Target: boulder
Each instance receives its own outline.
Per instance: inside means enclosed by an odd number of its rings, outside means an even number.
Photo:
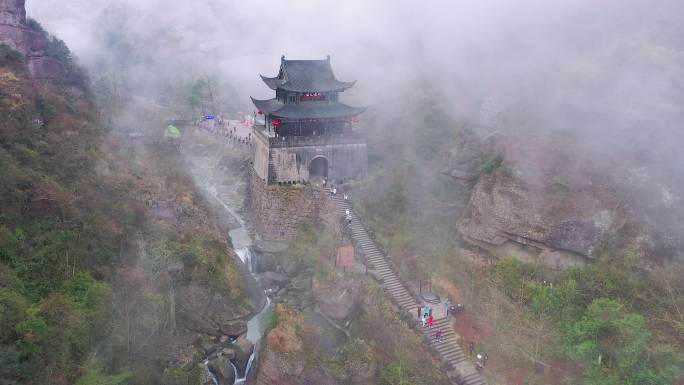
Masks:
[[[248,315],[251,309],[242,306],[229,297],[199,284],[190,283],[178,287],[175,292],[176,306],[176,314],[179,325],[187,329],[217,337],[225,334],[232,335],[237,335],[245,329],[242,321],[233,322]]]
[[[201,347],[204,352],[206,356],[210,356],[218,350],[219,346],[216,345],[212,343],[208,342],[209,343],[203,343]]]
[[[303,378],[302,374],[305,368],[305,362],[303,358],[297,355],[288,354],[268,349],[263,352],[263,359],[260,360],[259,371],[257,377],[257,385],[296,385],[303,384]]]
[[[256,261],[256,266],[257,272],[277,271],[278,265],[276,257],[272,254],[264,253],[265,254],[260,254]]]
[[[324,370],[320,368],[308,368],[304,370],[300,384],[332,385],[337,385],[337,381],[333,378],[331,374]]]
[[[296,277],[292,282],[290,286],[291,290],[301,291],[305,291],[310,290],[312,286],[312,282],[311,278],[303,277]]]
[[[281,261],[282,263],[282,268],[284,272],[284,273],[291,277],[298,275],[302,268],[302,264],[295,260],[290,258],[285,258]]]
[[[236,355],[236,353],[234,349],[227,348],[223,348],[221,351],[221,355],[226,358],[230,360],[231,360],[235,359]]]
[[[318,304],[321,311],[328,317],[339,321],[348,319],[359,303],[361,296],[361,283],[356,279],[338,280],[333,282],[316,280],[313,281],[313,294]]]
[[[228,321],[220,325],[220,331],[225,335],[232,336],[236,337],[245,334],[247,331],[247,325],[245,321],[239,320],[232,321]]]
[[[264,281],[268,286],[272,287],[274,286],[279,288],[285,286],[289,282],[289,278],[285,275],[271,271],[267,271],[267,272],[263,274]]]
[[[254,345],[244,336],[240,336],[236,341],[232,348],[234,352],[234,357],[231,361],[235,366],[240,377],[244,377],[249,359],[254,351]]]
[[[231,364],[231,362],[227,357],[223,356],[219,356],[209,361],[208,366],[209,370],[216,376],[219,385],[233,385],[235,382],[235,372]]]
[[[506,140],[499,134],[492,134],[483,139],[477,134],[464,129],[460,134],[456,144],[447,152],[445,161],[446,165],[445,174],[450,176],[460,183],[461,186],[471,188],[479,178],[481,166],[490,156],[502,150],[501,145],[496,142]]]

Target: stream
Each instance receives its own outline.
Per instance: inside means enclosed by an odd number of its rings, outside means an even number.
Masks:
[[[253,242],[245,221],[239,213],[244,197],[245,182],[239,171],[229,166],[221,166],[224,153],[222,149],[216,150],[208,149],[200,144],[194,144],[193,149],[183,154],[192,166],[191,171],[197,185],[225,214],[220,216],[225,226],[231,229],[228,233],[234,250],[250,274],[255,275],[258,255],[253,249]],[[244,374],[240,377],[238,368],[231,362],[232,369],[235,374],[235,384],[244,384],[258,357],[261,345],[261,340],[271,321],[272,305],[270,298],[264,293],[266,299],[263,308],[248,320],[246,338],[255,346],[247,363]],[[213,380],[215,385],[232,385],[230,384],[219,384],[216,376],[208,369],[208,358],[204,363]]]

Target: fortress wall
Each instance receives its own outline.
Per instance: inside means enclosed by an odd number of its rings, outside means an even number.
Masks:
[[[306,222],[320,220],[321,213],[330,212],[334,213],[334,210],[330,211],[328,194],[324,191],[310,186],[294,185],[268,185],[254,172],[250,172],[248,184],[247,205],[256,231],[261,239],[270,241],[289,240],[295,237],[299,228]]]
[[[309,180],[309,164],[315,158],[321,156],[326,158],[328,162],[328,179],[332,181],[337,180],[346,180],[365,177],[367,170],[367,151],[365,142],[356,144],[336,144],[313,146],[271,148],[271,156],[275,170],[276,182]]]
[[[259,135],[254,135],[254,142],[255,146],[254,153],[254,164],[253,166],[256,173],[263,181],[266,181],[268,177],[269,153],[268,143]]]

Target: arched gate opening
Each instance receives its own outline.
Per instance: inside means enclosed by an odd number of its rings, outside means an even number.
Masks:
[[[318,178],[322,179],[328,177],[328,160],[322,156],[318,156],[311,160],[309,167],[309,179],[312,180]]]

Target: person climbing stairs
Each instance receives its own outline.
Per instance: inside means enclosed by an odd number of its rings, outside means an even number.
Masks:
[[[365,258],[365,263],[369,271],[377,278],[396,304],[404,311],[417,317],[417,309],[422,305],[417,302],[416,297],[407,286],[402,283],[399,276],[392,268],[386,256],[369,236],[358,217],[354,212],[350,201],[339,195],[335,194],[329,197],[334,201],[338,213],[343,216],[350,229],[351,235],[356,247]],[[440,312],[440,318],[435,317],[432,328],[419,326],[420,331],[425,337],[424,341],[434,350],[442,361],[448,364],[450,368],[446,373],[455,384],[462,385],[487,385],[486,379],[477,371],[475,367],[467,358],[459,344],[458,336],[445,312]],[[436,330],[441,330],[441,342],[434,338]],[[441,302],[438,306],[444,306]]]

